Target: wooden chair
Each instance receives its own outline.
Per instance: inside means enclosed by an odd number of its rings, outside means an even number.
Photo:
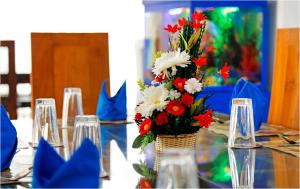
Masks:
[[[31,36],[32,60],[32,72],[31,76],[32,92],[32,109],[34,113],[35,99],[44,97],[55,98],[56,102],[57,116],[61,118],[62,112],[62,108],[64,88],[69,87],[80,87],[82,90],[84,114],[95,114],[96,110],[97,102],[100,90],[101,84],[104,79],[109,80],[109,67],[108,44],[108,33],[32,33]]]
[[[299,68],[299,42],[300,28],[294,28],[292,29],[278,29],[277,32],[275,52],[275,58],[272,87],[270,108],[268,120],[269,123],[282,125],[288,128],[295,129],[299,130]]]
[[[8,65],[9,69],[8,74],[1,74],[1,84],[8,84],[9,86],[9,93],[8,97],[1,97],[1,102],[6,108],[9,113],[11,119],[17,119],[17,107],[24,107],[28,106],[28,104],[19,100],[18,100],[17,96],[18,96],[16,88],[18,83],[29,83],[30,81],[29,77],[30,78],[29,74],[16,74],[15,69],[15,41],[11,40],[8,40],[4,41],[0,41],[0,47],[3,47],[8,48]]]

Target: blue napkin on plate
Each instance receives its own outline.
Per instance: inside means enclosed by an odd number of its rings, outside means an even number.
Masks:
[[[257,131],[260,129],[262,121],[268,112],[268,101],[267,99],[261,91],[256,85],[241,78],[237,82],[233,90],[232,97],[230,98],[251,98],[252,100],[254,123],[255,131]],[[230,100],[230,110],[231,108],[231,104],[232,102]]]
[[[0,121],[1,133],[0,153],[1,155],[1,172],[9,167],[14,156],[16,152],[18,142],[17,137],[17,133],[15,128],[11,122],[3,105],[0,106],[1,112],[1,123]]]
[[[33,176],[32,187],[35,188],[98,188],[99,186],[100,163],[99,160],[99,152],[97,148],[89,139],[85,139],[81,145],[74,153],[71,157],[69,161],[65,162],[63,158],[58,154],[48,142],[41,138],[36,153],[34,160],[33,167]]]
[[[110,121],[123,120],[127,120],[127,107],[126,86],[126,80],[123,84],[114,97],[110,97],[107,95],[106,88],[106,81],[102,82],[102,87],[98,102],[97,109],[96,113],[101,121]]]

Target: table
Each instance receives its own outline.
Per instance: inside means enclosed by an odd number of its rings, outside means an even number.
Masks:
[[[198,166],[198,173],[200,186],[205,188],[232,187],[232,181],[233,177],[232,173],[233,169],[232,165],[236,161],[239,167],[238,161],[251,157],[255,159],[250,165],[254,171],[253,178],[254,180],[253,187],[258,188],[273,188],[277,187],[292,188],[299,188],[299,158],[277,151],[266,148],[258,148],[251,150],[243,150],[237,149],[229,151],[226,145],[227,139],[225,136],[212,133],[205,129],[201,129],[197,142],[196,151],[196,158]],[[133,164],[145,163],[149,168],[153,168],[155,157],[154,147],[151,143],[142,154],[139,149],[132,149],[131,145],[138,132],[138,127],[134,124],[124,124],[101,126],[103,148],[104,168],[109,174],[109,178],[101,179],[101,188],[136,188],[142,176],[135,171]],[[18,147],[27,149],[19,149],[13,160],[9,170],[2,172],[1,176],[6,177],[14,174],[23,168],[31,165],[34,157],[34,149],[27,147],[27,142],[31,140],[32,120],[18,120],[13,122],[17,130],[19,141],[21,141]],[[2,187],[30,188],[31,175],[20,180],[20,183],[12,185],[2,185]],[[66,156],[66,150],[62,147],[59,151],[62,156]],[[259,140],[270,140],[270,137],[259,137]],[[155,185],[155,179],[149,182],[149,184]],[[72,136],[68,136],[68,141],[72,141]],[[60,129],[60,136],[62,136],[62,129]]]

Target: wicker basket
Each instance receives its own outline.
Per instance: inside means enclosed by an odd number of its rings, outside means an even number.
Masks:
[[[193,149],[195,148],[198,132],[191,134],[185,134],[174,136],[176,135],[158,135],[155,142],[155,146],[156,152],[154,168],[155,171],[158,171],[160,166],[160,154],[164,149],[171,148],[188,148]]]
[[[174,136],[176,135],[158,135],[156,139],[155,146],[156,151],[160,152],[164,150],[162,149],[169,148],[195,148],[196,141],[198,133],[197,131],[196,133],[190,134],[185,134]]]

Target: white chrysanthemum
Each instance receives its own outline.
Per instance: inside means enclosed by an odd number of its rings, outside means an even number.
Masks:
[[[202,90],[202,83],[200,83],[197,79],[193,78],[190,79],[185,82],[184,89],[188,92],[192,94],[193,94]]]
[[[161,57],[157,58],[155,62],[153,72],[156,75],[160,75],[158,74],[163,73],[167,75],[168,76],[167,70],[168,68],[172,68],[172,75],[175,75],[177,70],[176,67],[177,66],[183,67],[187,67],[188,64],[190,64],[189,58],[190,60],[190,55],[184,51],[182,52],[181,53],[179,49],[178,51],[173,51],[165,53],[162,54]]]
[[[168,103],[168,101],[166,100],[169,95],[169,91],[163,86],[161,85],[159,86],[152,86],[148,88],[146,88],[143,92],[143,103],[138,106],[136,110],[142,114],[143,116],[147,117],[151,116],[154,110],[162,111],[166,106]]]
[[[180,93],[175,90],[171,89],[169,92],[170,101],[171,100],[177,99],[182,95]]]

